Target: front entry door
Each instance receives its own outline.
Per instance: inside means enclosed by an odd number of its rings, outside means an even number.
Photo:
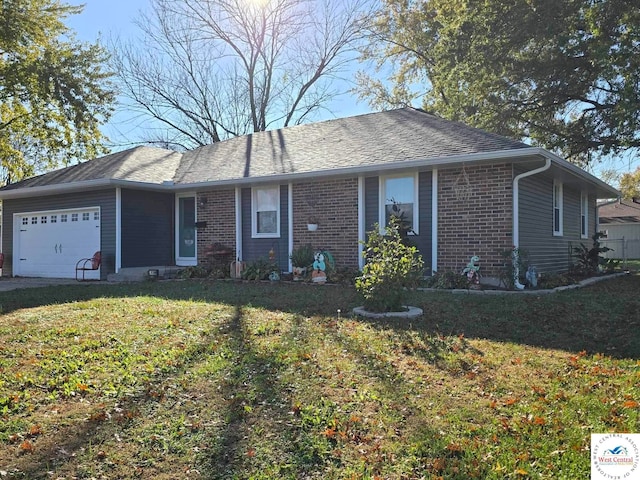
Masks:
[[[177,241],[176,252],[177,256],[176,261],[176,265],[188,266],[197,264],[197,234],[195,226],[196,220],[196,211],[195,196],[181,196],[177,198],[177,216],[176,243]]]

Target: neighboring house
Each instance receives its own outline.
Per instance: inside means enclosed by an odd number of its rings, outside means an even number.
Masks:
[[[483,277],[497,277],[505,262],[500,253],[517,245],[526,251],[539,272],[567,270],[570,262],[569,246],[596,232],[596,200],[617,197],[619,192],[588,173],[549,152],[410,108],[399,109],[251,134],[182,153],[140,146],[0,188],[4,207],[2,249],[6,256],[4,275],[73,277],[75,261],[101,250],[103,259],[100,278],[127,268],[172,265],[195,265],[206,261],[205,251],[213,242],[227,246],[240,260],[251,261],[273,252],[282,271],[290,271],[288,255],[294,247],[308,243],[330,251],[339,267],[362,267],[361,242],[376,223],[385,224],[393,201],[397,203],[412,223],[414,244],[419,248],[430,271],[462,270],[472,255],[479,255]],[[313,217],[319,224],[317,231],[308,231],[307,224]]]
[[[598,206],[599,224],[599,231],[604,234],[602,244],[613,250],[605,253],[608,258],[623,259],[640,259],[640,199],[634,198],[630,200],[624,199],[620,199],[613,202],[607,202]]]

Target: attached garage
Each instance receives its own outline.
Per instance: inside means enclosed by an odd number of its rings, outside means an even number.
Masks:
[[[83,207],[85,208],[18,213],[14,214],[14,252],[13,275],[28,277],[75,278],[75,266],[79,259],[90,257],[100,249],[101,215],[100,207]],[[100,280],[100,271],[87,271],[85,278]]]

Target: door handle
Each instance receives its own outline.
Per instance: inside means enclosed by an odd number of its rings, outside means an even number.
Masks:
[[[58,253],[58,243],[57,245],[56,243],[54,248],[56,253]]]

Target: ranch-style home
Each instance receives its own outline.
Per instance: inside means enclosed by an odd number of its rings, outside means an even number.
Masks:
[[[423,255],[429,271],[462,270],[472,255],[479,255],[483,278],[498,277],[504,262],[501,253],[516,246],[527,251],[538,272],[565,271],[571,263],[569,248],[596,233],[598,199],[618,197],[619,192],[581,169],[547,151],[435,116],[418,109],[405,108],[255,133],[180,153],[157,148],[137,147],[5,186],[0,191],[3,208],[1,251],[5,254],[4,275],[42,277],[74,277],[76,262],[100,250],[103,258],[99,270],[86,272],[88,278],[102,279],[134,267],[190,266],[205,262],[212,244],[226,246],[233,258],[248,262],[272,254],[282,271],[291,271],[289,255],[293,248],[308,243],[331,252],[338,267],[362,267],[361,242],[376,223],[384,225],[394,204],[402,209],[413,230],[411,239]],[[317,229],[309,230],[309,223],[317,223]]]

